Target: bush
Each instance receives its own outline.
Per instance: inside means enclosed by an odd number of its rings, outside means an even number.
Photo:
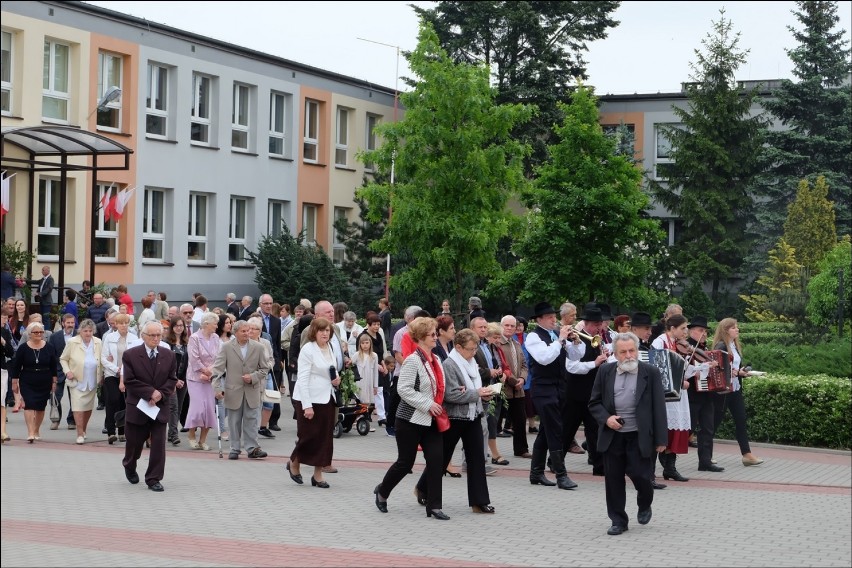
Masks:
[[[748,419],[748,433],[751,441],[811,447],[820,447],[849,450],[852,445],[852,406],[852,384],[849,380],[824,375],[792,376],[779,374],[745,379],[743,391]],[[715,435],[721,439],[735,439],[733,422],[729,412]]]
[[[750,343],[751,337],[745,338],[746,343],[743,356],[745,364],[750,365],[756,370],[787,375],[824,375],[836,377],[852,378],[852,353],[849,338],[838,338],[815,345],[793,345],[780,342],[760,343]]]

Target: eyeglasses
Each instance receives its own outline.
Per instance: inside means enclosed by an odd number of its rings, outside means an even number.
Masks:
[[[31,335],[43,335],[44,333],[44,331],[33,331],[32,330]]]
[[[154,334],[144,333],[141,335],[143,335],[154,338],[158,338],[162,337],[162,334]]]

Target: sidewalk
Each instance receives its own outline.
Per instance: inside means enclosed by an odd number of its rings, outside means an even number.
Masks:
[[[572,492],[528,484],[529,460],[512,456],[510,438],[498,438],[498,446],[510,463],[487,480],[496,515],[475,515],[467,508],[466,479],[443,478],[443,510],[453,518],[446,523],[427,518],[413,496],[414,475],[405,479],[389,498],[389,514],[378,513],[371,493],[396,455],[395,441],[381,429],[362,437],[353,430],[335,441],[335,464],[341,472],[324,476],[332,488],[327,490],[293,484],[283,467],[295,441],[295,425],[286,402],[276,439],[260,441],[270,457],[262,461],[230,460],[219,459],[214,432],[209,440],[211,452],[189,450],[183,433],[181,446],[168,448],[164,494],[126,483],[121,466],[123,444],[109,446],[101,432],[104,411],[95,411],[84,446],[74,445],[75,431],[41,429],[42,441],[27,445],[22,413],[9,413],[8,433],[13,440],[3,445],[0,465],[2,497],[0,566],[668,566],[849,566],[852,561],[852,465],[849,452],[753,444],[753,452],[767,461],[758,467],[743,467],[736,443],[717,441],[715,455],[724,473],[698,472],[695,451],[678,459],[678,469],[691,480],[655,493],[653,520],[646,527],[632,521],[627,534],[609,538],[602,476],[594,478],[583,454],[567,457],[568,473],[580,486]],[[628,512],[633,516],[633,490],[628,482]],[[148,461],[145,452],[139,466],[141,475]],[[419,475],[423,462],[419,455],[414,474]],[[303,467],[306,482],[313,469]],[[452,463],[462,463],[458,449]]]

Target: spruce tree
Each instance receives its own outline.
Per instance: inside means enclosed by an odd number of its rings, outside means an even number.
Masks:
[[[801,180],[795,200],[789,205],[787,218],[784,224],[784,240],[794,248],[797,262],[809,271],[813,270],[826,254],[833,248],[837,241],[834,204],[827,199],[828,189],[824,176],[819,176],[812,189],[807,180]]]

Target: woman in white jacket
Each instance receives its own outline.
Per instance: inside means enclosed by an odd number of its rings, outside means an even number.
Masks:
[[[125,408],[124,397],[124,387],[120,373],[123,353],[138,337],[129,331],[130,317],[126,314],[118,314],[115,318],[116,331],[104,334],[101,356],[104,374],[103,388],[106,416],[105,421],[109,444],[113,444],[117,441],[124,441],[124,431],[123,427],[116,428],[114,417],[115,413]]]

